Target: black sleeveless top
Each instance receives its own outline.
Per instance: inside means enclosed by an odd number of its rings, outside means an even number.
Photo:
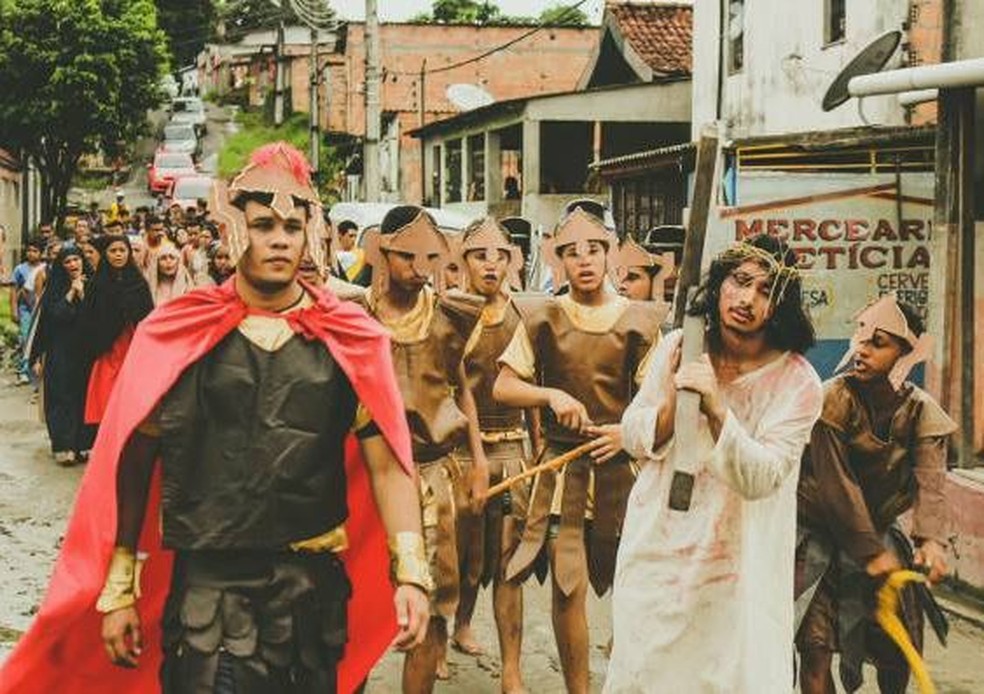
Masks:
[[[202,359],[187,369],[161,403],[163,545],[173,549],[283,549],[291,542],[320,535],[347,519],[344,441],[354,419],[358,401],[347,378],[323,344],[295,336],[275,352],[264,351],[235,329]]]

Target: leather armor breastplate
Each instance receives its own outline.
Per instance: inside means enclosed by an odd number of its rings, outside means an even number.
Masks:
[[[353,421],[357,402],[348,379],[322,343],[294,337],[273,353],[260,349],[235,329],[216,348],[186,371],[161,403],[163,545],[178,549],[284,548],[291,542],[320,534],[344,522],[347,516],[343,441]]]

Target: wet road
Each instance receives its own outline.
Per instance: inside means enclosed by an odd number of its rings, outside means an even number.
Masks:
[[[11,373],[0,374],[0,568],[0,658],[4,657],[23,630],[27,628],[44,592],[83,467],[66,469],[56,466],[51,458],[44,428],[38,421],[36,406],[30,403],[30,388],[14,386]],[[943,650],[932,637],[927,637],[929,666],[941,694],[977,694],[984,690],[984,632],[968,622],[953,619],[950,648]],[[549,694],[564,691],[549,618],[549,591],[531,581],[525,588],[527,619],[524,635],[523,668],[530,693]],[[437,692],[493,693],[499,691],[498,658],[491,656],[475,658],[452,652],[450,656],[452,680],[438,685]],[[607,664],[602,650],[609,637],[608,600],[590,599],[591,642],[591,665],[594,691],[599,691]],[[372,694],[398,692],[402,657],[398,654],[388,654],[370,676],[368,691]],[[481,595],[475,621],[477,637],[492,652],[495,648],[495,635],[488,590]],[[863,692],[874,692],[871,676]]]

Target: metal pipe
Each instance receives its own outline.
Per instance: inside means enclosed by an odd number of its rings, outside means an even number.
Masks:
[[[950,88],[975,87],[984,85],[984,57],[966,60],[909,68],[853,77],[848,84],[848,92],[854,97],[897,93],[906,91],[936,88],[945,89]]]
[[[899,93],[897,98],[900,106],[906,107],[913,106],[923,103],[937,100],[939,93],[939,89],[924,89],[926,90],[907,91]]]

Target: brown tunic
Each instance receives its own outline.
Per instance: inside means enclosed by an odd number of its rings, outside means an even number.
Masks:
[[[875,624],[869,607],[875,585],[864,572],[865,564],[889,547],[905,562],[912,549],[894,524],[899,515],[913,509],[913,538],[946,542],[946,510],[944,494],[947,438],[957,427],[930,395],[908,382],[897,394],[884,384],[864,384],[847,375],[825,382],[824,407],[804,456],[798,491],[799,539],[796,582],[797,614],[804,614],[797,635],[797,647],[842,652],[841,674],[846,687],[856,688],[861,682],[861,663],[869,658],[880,668],[905,668],[900,653]],[[901,616],[917,649],[922,645],[922,609],[911,586],[902,593]]]
[[[432,313],[429,324],[412,339],[393,333],[391,343],[394,366],[412,438],[412,453],[419,472],[425,547],[436,588],[431,596],[431,613],[447,619],[455,613],[459,596],[459,564],[457,549],[455,486],[460,483],[460,469],[448,454],[467,437],[468,420],[457,405],[455,395],[457,376],[469,337],[474,330],[484,304],[484,299],[459,292],[449,292],[443,295],[430,295]],[[361,301],[372,316],[378,318],[371,309],[368,297]]]
[[[506,406],[494,400],[492,396],[493,387],[500,368],[496,361],[506,348],[520,322],[520,315],[514,303],[509,302],[504,309],[503,319],[495,324],[483,326],[478,340],[465,359],[465,369],[468,386],[473,394],[478,412],[479,424],[482,432],[507,431],[523,427],[522,410]]]
[[[618,423],[635,393],[635,372],[658,337],[659,316],[646,302],[630,302],[609,331],[591,332],[578,328],[556,301],[548,297],[524,297],[515,299],[536,358],[535,382],[541,386],[560,389],[583,402],[593,423],[600,425]],[[564,488],[555,548],[555,581],[567,595],[588,579],[599,596],[612,585],[619,537],[626,504],[635,476],[628,457],[624,455],[596,467],[588,455],[569,463],[564,472]],[[558,475],[551,472],[537,477],[521,544],[508,565],[507,576],[525,578],[536,568],[549,530],[551,507]],[[560,425],[547,408],[542,412],[547,443],[543,461],[583,443],[587,438]],[[584,523],[593,470],[594,474],[594,515],[589,528]]]
[[[479,297],[452,291],[442,296],[433,295],[434,307],[431,323],[425,336],[420,340],[402,341],[397,337],[392,340],[393,362],[412,437],[414,460],[418,463],[429,462],[446,455],[465,439],[467,432],[467,419],[456,403],[455,392],[456,375],[461,364],[468,339],[477,324],[485,300]]]
[[[515,305],[511,301],[504,307],[502,319],[494,324],[484,323],[477,341],[465,358],[465,369],[467,381],[475,400],[487,458],[490,466],[490,486],[522,472],[527,461],[522,410],[503,405],[492,398],[493,386],[499,370],[496,360],[506,348],[521,320]],[[465,490],[463,485],[459,488],[458,549],[462,582],[473,586],[484,585],[504,577],[505,567],[519,543],[528,506],[529,484],[519,484],[488,502],[479,516],[461,509],[465,509]],[[472,464],[470,455],[462,449],[459,458],[464,474]]]
[[[847,376],[841,376],[826,382],[824,408],[804,456],[798,492],[798,514],[802,525],[828,530],[854,561],[864,564],[883,550],[882,535],[901,514],[913,508],[913,537],[946,542],[946,508],[943,493],[946,470],[946,439],[957,427],[931,397],[915,385],[908,384],[895,396],[882,397]]]

